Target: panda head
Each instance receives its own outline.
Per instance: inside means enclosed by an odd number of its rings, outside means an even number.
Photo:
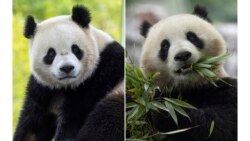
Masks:
[[[30,51],[31,69],[32,73],[35,78],[43,85],[47,86],[51,88],[59,88],[76,87],[89,77],[95,69],[97,65],[99,58],[99,51],[93,36],[88,28],[90,28],[89,24],[91,19],[89,12],[85,7],[81,6],[75,6],[72,10],[72,15],[68,16],[60,16],[54,17],[37,24],[32,16],[28,16],[26,20],[24,35],[26,38],[31,39],[29,53]]]
[[[159,85],[174,84],[174,86],[182,87],[188,87],[197,86],[200,84],[204,84],[205,80],[198,75],[198,74],[191,70],[191,64],[195,63],[201,58],[205,56],[218,56],[226,51],[225,41],[212,25],[209,18],[207,17],[207,13],[205,9],[200,6],[196,6],[193,14],[185,14],[175,15],[162,20],[152,26],[148,22],[144,22],[141,29],[141,34],[146,38],[143,47],[142,55],[141,60],[141,67],[146,74],[149,73],[160,72],[160,76],[158,77],[157,81]],[[220,77],[226,76],[226,74],[221,63],[216,73]]]

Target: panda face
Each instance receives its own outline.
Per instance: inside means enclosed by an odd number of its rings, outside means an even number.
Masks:
[[[226,51],[225,44],[224,40],[211,24],[197,16],[189,14],[183,14],[181,15],[176,15],[162,20],[150,28],[145,41],[143,48],[141,62],[141,66],[145,73],[150,72],[160,72],[161,74],[159,78],[160,83],[173,83],[176,85],[196,85],[204,80],[193,71],[191,67],[193,63],[197,62],[201,57],[206,56],[217,56]],[[223,68],[221,67],[218,71],[218,75],[223,75]]]
[[[70,16],[59,16],[45,21],[37,25],[36,32],[34,37],[31,41],[30,54],[31,62],[31,66],[32,72],[36,79],[44,85],[48,86],[52,88],[72,87],[76,87],[89,77],[92,73],[96,67],[99,59],[99,52],[93,36],[88,28],[82,28],[71,20]]]

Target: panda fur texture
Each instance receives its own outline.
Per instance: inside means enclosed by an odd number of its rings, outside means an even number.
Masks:
[[[218,86],[217,88],[191,70],[186,70],[185,66],[194,63],[204,56],[217,56],[226,52],[226,48],[225,41],[212,25],[205,8],[201,6],[195,6],[193,14],[183,14],[171,16],[158,22],[154,25],[152,25],[146,21],[142,24],[141,33],[145,38],[141,59],[141,67],[146,75],[149,73],[160,72],[160,76],[156,79],[156,83],[161,87],[168,86],[174,87],[171,96],[176,99],[181,92],[182,99],[195,106],[197,110],[186,109],[186,111],[190,117],[191,121],[177,113],[178,121],[178,126],[174,124],[172,118],[168,116],[168,113],[151,113],[154,126],[161,132],[166,132],[189,127],[200,126],[185,132],[169,136],[168,139],[175,141],[237,141],[237,80],[229,77],[228,76],[223,67],[223,62],[221,62],[216,72],[216,75],[233,86],[230,86],[220,81],[215,82]],[[212,121],[216,124],[210,137],[208,138],[210,126]]]
[[[111,38],[108,34],[95,28],[89,24],[91,20],[89,10],[83,6],[76,6],[72,8],[72,16],[62,16],[54,17],[37,24],[32,16],[28,16],[26,22],[24,35],[31,40],[30,46],[31,74],[27,87],[25,101],[14,136],[14,141],[50,141],[54,138],[57,141],[120,141],[124,139],[123,127],[124,123],[124,92],[123,88],[124,70],[124,50],[122,46]]]

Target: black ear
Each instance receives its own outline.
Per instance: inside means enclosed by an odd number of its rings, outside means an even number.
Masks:
[[[76,5],[78,6],[74,6],[72,10],[72,20],[82,27],[85,28],[83,27],[88,27],[89,24],[91,20],[91,17],[88,9],[85,7],[81,5]]]
[[[146,21],[144,21],[141,26],[140,29],[140,34],[146,38],[149,30],[152,25],[148,22]]]
[[[193,14],[194,14],[200,17],[201,18],[202,18],[211,23],[212,22],[208,16],[208,13],[206,9],[205,8],[205,7],[198,5],[196,5],[194,9]]]
[[[34,37],[35,33],[35,32],[37,25],[33,17],[29,15],[30,16],[27,16],[24,29],[24,36],[29,39],[33,37]]]

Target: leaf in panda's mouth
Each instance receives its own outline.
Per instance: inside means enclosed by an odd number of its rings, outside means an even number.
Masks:
[[[180,68],[174,72],[181,74],[179,73],[185,73],[191,71],[193,71],[192,64],[186,64]]]
[[[223,80],[219,77],[217,76],[216,72],[218,68],[218,67],[221,63],[223,61],[228,58],[231,54],[228,52],[227,52],[217,56],[207,56],[203,58],[202,58],[192,65],[193,66],[193,70],[202,77],[207,80],[212,84],[217,87],[218,87],[215,81],[218,80],[222,81],[222,82],[231,86],[232,85],[228,83]]]

